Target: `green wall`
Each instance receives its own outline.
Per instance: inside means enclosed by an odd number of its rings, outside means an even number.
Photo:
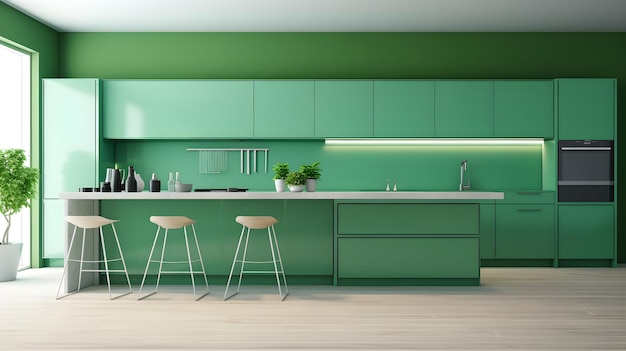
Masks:
[[[31,74],[32,79],[31,86],[32,101],[31,106],[31,160],[32,164],[41,167],[40,132],[40,82],[42,78],[58,76],[59,60],[59,33],[47,26],[5,4],[0,2],[0,43],[7,45],[30,54],[32,63]],[[40,235],[31,235],[31,267],[39,267],[43,264],[39,258],[41,253]],[[32,203],[31,215],[33,219],[31,223],[31,229],[33,233],[39,234],[40,200],[38,196]]]
[[[626,33],[61,33],[61,73],[62,77],[135,78],[259,78],[429,78],[544,79],[566,77],[605,77],[618,79],[618,106],[626,106]],[[626,261],[626,235],[619,233],[618,238],[618,255],[621,261]],[[618,163],[619,181],[625,177],[623,155],[618,149]],[[618,108],[618,125],[626,116],[623,108]],[[623,132],[618,130],[619,140],[624,138]],[[620,186],[619,198],[624,192]],[[619,214],[626,212],[619,207]]]

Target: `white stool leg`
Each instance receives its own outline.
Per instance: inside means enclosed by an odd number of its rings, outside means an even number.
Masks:
[[[281,296],[281,300],[284,300],[288,294],[288,290],[284,273],[282,262],[278,245],[276,238],[274,226],[268,227],[268,237],[273,261],[274,269],[278,286],[279,295]],[[281,268],[280,273],[282,273],[285,286],[285,294],[282,293],[281,282],[280,282],[278,266],[277,265],[276,254],[278,257],[278,261]],[[274,250],[274,246],[276,246],[276,250]]]
[[[161,255],[159,263],[159,267],[156,284],[155,289],[155,294],[158,290],[158,287],[160,283],[161,273],[162,275],[162,269],[164,261],[164,253],[166,248],[168,235],[168,228],[165,229],[164,237],[164,241],[163,243]]]
[[[66,256],[64,262],[64,268],[63,272],[57,293],[56,299],[58,300],[59,299],[64,297],[76,293],[74,292],[66,292],[66,294],[62,296],[59,296],[65,278],[67,274],[69,261],[73,246],[77,227],[75,226],[71,237],[67,255]]]
[[[122,263],[124,272],[126,277],[129,289],[129,291],[118,296],[113,299],[118,298],[129,294],[132,293],[132,288],[127,269],[123,255],[121,248],[116,231],[115,227],[113,223],[111,223],[111,226],[113,231],[114,237]]]
[[[223,300],[226,300],[235,295],[239,292],[238,288],[236,292],[229,296],[227,296],[228,291],[231,281],[234,270],[237,260],[240,248],[243,238],[245,229],[247,228],[243,227],[242,228],[242,229],[239,240],[237,246],[235,254],[227,283]]]
[[[158,240],[160,229],[160,225],[157,229],[151,250],[149,256],[144,274],[140,288],[138,296],[138,300],[140,300],[156,293],[156,291],[153,292],[141,298],[141,294],[145,281],[149,268],[151,261],[152,263],[152,258],[155,247]]]
[[[112,301],[111,288],[109,270],[108,263],[108,259],[106,251],[106,247],[104,243],[103,231],[103,227],[99,227],[99,234],[102,250],[103,251],[105,270],[105,274],[107,282],[110,300],[111,299]]]
[[[85,240],[86,228],[83,228],[82,235],[81,257],[80,259],[78,286],[78,287],[76,292],[80,291],[81,286],[82,282],[82,277],[84,261],[85,244]]]
[[[192,282],[194,292],[194,296],[197,301],[208,294],[209,294],[208,280],[207,279],[201,254],[194,225],[192,223],[191,227],[192,227],[193,236],[196,246],[200,264],[201,268],[201,271],[205,281],[206,291],[202,296],[196,297],[195,280],[190,253],[186,228],[186,226],[184,231],[185,235],[185,240],[187,247],[188,258],[190,267],[190,271]]]

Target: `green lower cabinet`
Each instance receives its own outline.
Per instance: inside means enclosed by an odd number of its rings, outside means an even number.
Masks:
[[[301,276],[313,276],[326,278],[314,283],[332,283],[333,267],[333,215],[333,202],[318,200],[265,200],[261,201],[251,200],[112,200],[101,202],[101,213],[104,217],[119,219],[116,226],[120,242],[129,272],[135,280],[143,274],[157,227],[148,220],[151,215],[184,215],[197,220],[195,227],[207,275],[216,277],[212,283],[224,283],[231,267],[242,228],[234,219],[239,215],[271,215],[278,219],[279,223],[275,227],[285,271],[288,277]],[[248,260],[265,261],[271,258],[266,230],[253,230],[251,233],[248,254]],[[173,230],[169,232],[166,258],[171,261],[186,260],[186,252],[184,238],[180,230]],[[114,241],[107,241],[107,247],[115,253],[115,248],[110,246]],[[274,269],[261,266],[259,270]]]
[[[337,231],[339,235],[419,235],[423,234],[430,235],[479,235],[479,204],[458,203],[454,204],[443,203],[341,203],[337,205]]]
[[[480,204],[480,255],[481,259],[494,259],[496,251],[496,243],[495,220],[495,204]]]
[[[432,279],[441,278],[479,278],[478,238],[441,238],[425,237],[423,238],[338,238],[338,278],[428,278]]]
[[[614,205],[559,205],[558,209],[559,215],[558,219],[559,225],[559,259],[600,259],[613,260],[615,256],[615,242]]]
[[[496,204],[496,258],[501,259],[553,259],[555,255],[555,228],[554,205],[542,204]]]

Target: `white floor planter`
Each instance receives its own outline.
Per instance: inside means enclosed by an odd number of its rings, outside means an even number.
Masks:
[[[16,280],[16,277],[20,259],[21,252],[23,244],[21,243],[13,244],[9,243],[11,244],[0,245],[0,282],[3,282]]]

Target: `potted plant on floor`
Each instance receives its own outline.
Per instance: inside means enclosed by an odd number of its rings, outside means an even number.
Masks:
[[[287,185],[289,188],[291,192],[302,192],[304,189],[306,182],[306,178],[305,174],[299,171],[294,171],[296,172],[290,172],[287,177],[286,180]]]
[[[6,281],[15,280],[19,263],[22,246],[22,243],[9,243],[9,234],[11,227],[11,216],[20,212],[23,207],[30,207],[30,201],[34,196],[36,192],[39,173],[38,169],[25,166],[26,157],[23,149],[8,149],[6,150],[0,150],[0,211],[7,223],[0,245],[0,281]]]
[[[284,192],[286,183],[286,179],[289,173],[289,167],[287,163],[276,163],[273,167],[275,174],[273,178],[274,180],[276,192]]]
[[[316,184],[317,180],[321,177],[321,170],[319,166],[320,162],[315,162],[309,165],[302,165],[300,170],[306,177],[306,192],[312,192],[316,191]]]

